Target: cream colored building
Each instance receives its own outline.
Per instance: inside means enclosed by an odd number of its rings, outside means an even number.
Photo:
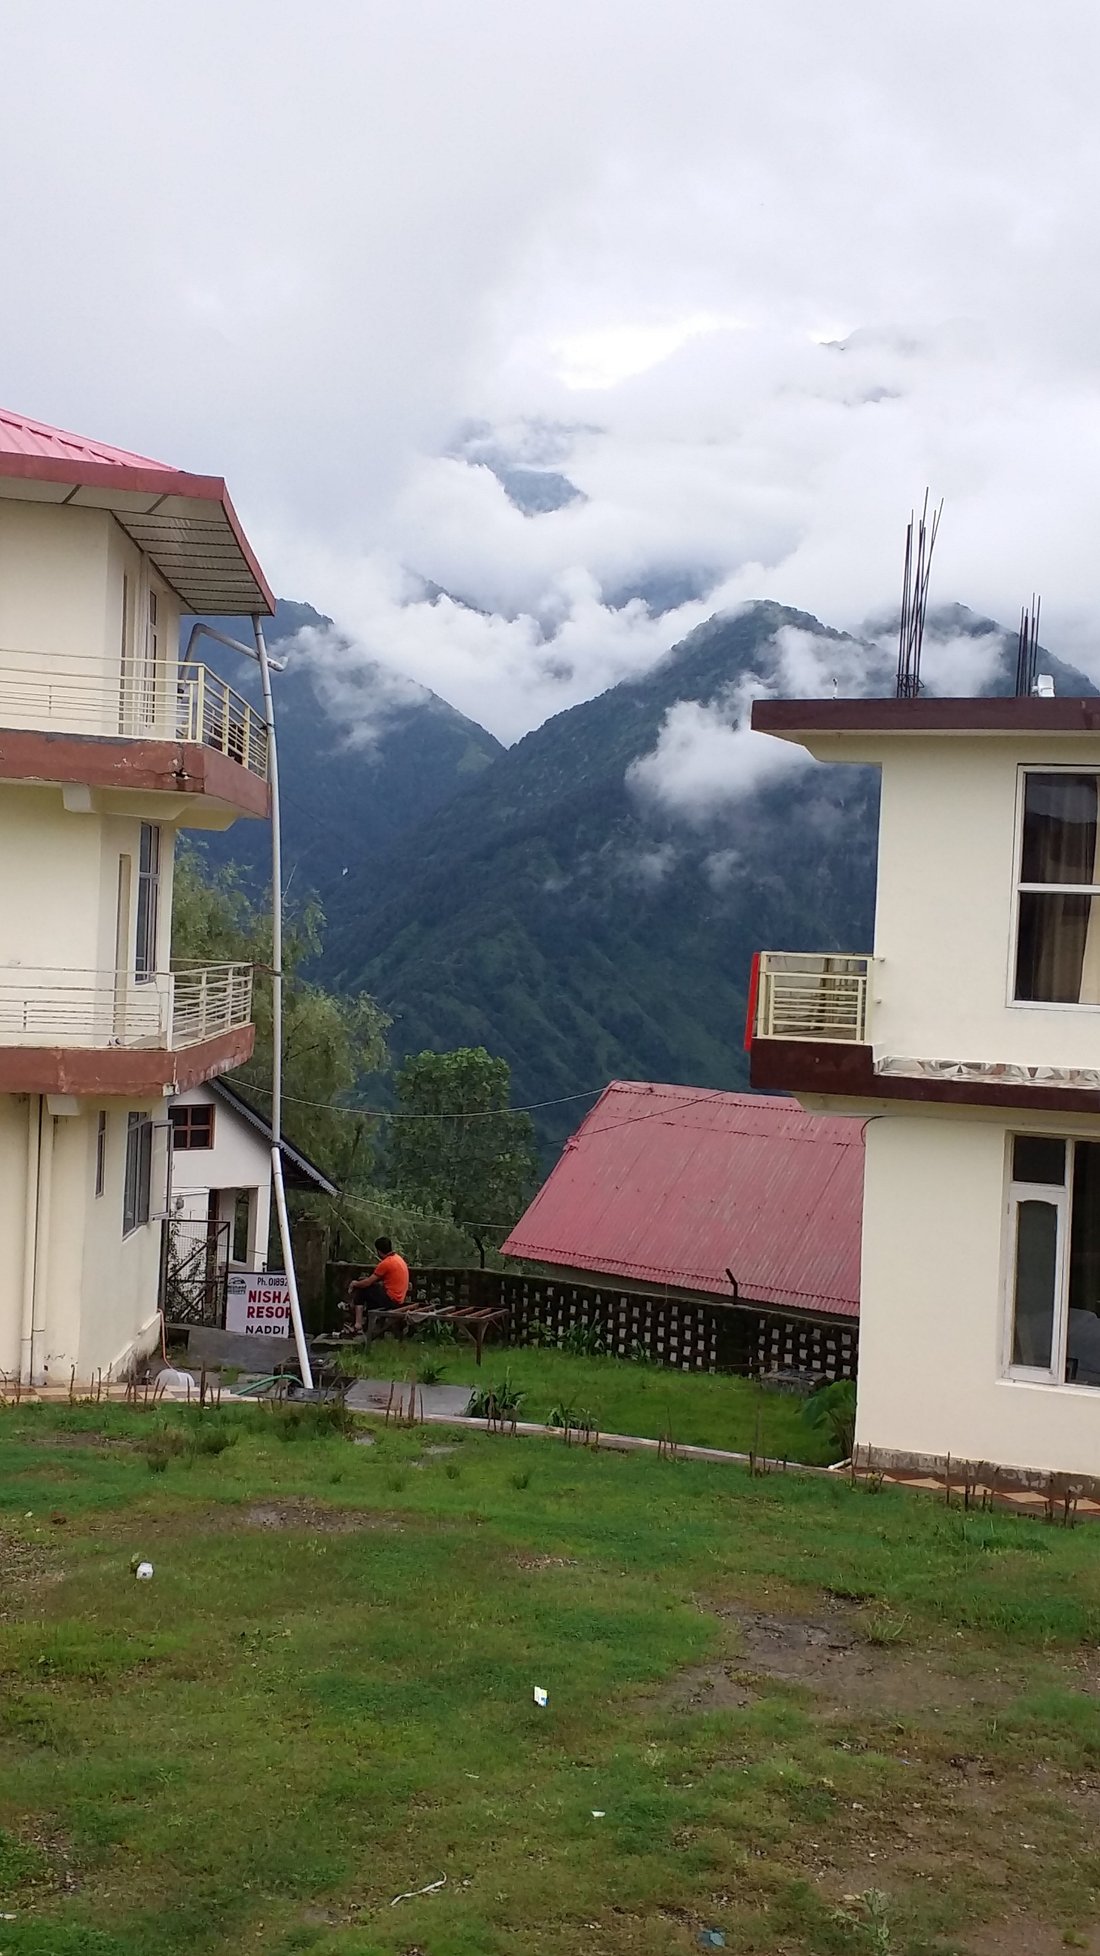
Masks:
[[[878,764],[882,783],[875,946],[867,956],[760,954],[750,1073],[754,1087],[794,1092],[807,1108],[853,1115],[866,1123],[857,1443],[905,1465],[950,1457],[1012,1468],[1100,1478],[1100,700],[1056,698],[758,702],[753,727],[804,746],[819,760]]]
[[[173,1098],[168,1110],[173,1148],[169,1185],[166,1284],[166,1306],[169,1322],[224,1322],[227,1276],[234,1271],[258,1272],[267,1269],[272,1209],[272,1131],[269,1123],[226,1081],[214,1078]],[[334,1197],[338,1192],[331,1181],[285,1136],[280,1140],[286,1189]]]
[[[252,1049],[251,972],[245,965],[176,970],[171,955],[172,867],[180,828],[224,828],[240,816],[266,818],[270,811],[265,730],[248,705],[212,673],[178,660],[180,617],[183,612],[268,613],[274,604],[220,479],[195,476],[0,412],[0,1380],[42,1384],[123,1371],[157,1342],[161,1229],[168,1170],[168,1097],[245,1061]]]

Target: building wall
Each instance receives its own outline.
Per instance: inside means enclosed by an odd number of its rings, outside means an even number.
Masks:
[[[175,737],[179,602],[108,512],[2,498],[0,502],[0,666],[17,667],[18,682],[5,704],[5,725],[22,728],[45,728],[100,735],[139,730],[129,717],[136,709],[159,737]],[[150,590],[157,594],[159,667],[151,685],[141,666]],[[49,694],[28,687],[35,680],[50,680]],[[134,691],[141,677],[140,700]]]
[[[1052,1131],[1050,1123],[948,1112],[938,1116],[910,1113],[874,1118],[867,1123],[857,1444],[888,1452],[985,1461],[1003,1466],[1100,1475],[1100,1390],[1086,1386],[1034,1384],[1005,1378],[1007,1135],[1030,1129]],[[1079,1119],[1061,1130],[1100,1139],[1100,1122]]]
[[[1011,1002],[1015,962],[1015,883],[1018,782],[1024,749],[1005,740],[957,738],[891,743],[882,768],[882,796],[871,1030],[875,1056],[1096,1068],[1100,1063],[1100,1007],[1019,1005]],[[1027,765],[1100,769],[1100,737],[1067,741],[1054,738],[1045,752],[1038,740],[1027,743]]]
[[[266,1263],[271,1211],[271,1153],[263,1137],[206,1087],[199,1086],[173,1099],[173,1106],[193,1104],[213,1105],[215,1114],[213,1149],[176,1151],[173,1156],[172,1197],[185,1199],[184,1215],[205,1218],[210,1190],[226,1192],[219,1206],[219,1217],[232,1223],[237,1191],[249,1193],[248,1247],[245,1261],[254,1269]]]
[[[156,1123],[165,1119],[163,1103],[75,1102],[78,1112],[54,1115],[38,1096],[0,1095],[0,1372],[12,1375],[32,1368],[35,1382],[68,1383],[75,1367],[77,1380],[85,1384],[95,1372],[120,1371],[130,1359],[151,1350],[159,1335],[158,1305],[161,1214],[164,1200],[165,1155],[163,1134],[154,1133],[150,1221],[123,1237],[123,1214],[127,1121],[129,1111],[147,1111]],[[108,1121],[103,1194],[95,1195],[96,1143],[100,1108],[106,1107]],[[28,1302],[33,1310],[33,1368],[25,1347]]]

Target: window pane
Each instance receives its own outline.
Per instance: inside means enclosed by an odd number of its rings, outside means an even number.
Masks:
[[[1070,1247],[1068,1332],[1065,1377],[1067,1381],[1100,1386],[1100,1208],[1100,1143],[1077,1142],[1074,1153],[1073,1200]]]
[[[1063,1186],[1065,1181],[1065,1162],[1066,1144],[1061,1138],[1021,1135],[1013,1138],[1012,1177],[1013,1181]]]
[[[1020,899],[1015,996],[1018,1001],[1100,1004],[1100,898],[1077,894],[1021,892]]]
[[[1017,1206],[1017,1229],[1015,1275],[1013,1364],[1042,1369],[1049,1368],[1051,1361],[1057,1270],[1058,1212],[1053,1204],[1042,1201],[1022,1201]]]
[[[1048,884],[1094,884],[1100,882],[1097,864],[1097,777],[1093,775],[1047,774],[1026,774],[1021,882]]]
[[[160,831],[156,825],[142,823],[140,840],[136,933],[135,975],[139,979],[149,979],[155,974],[156,964],[160,842]]]

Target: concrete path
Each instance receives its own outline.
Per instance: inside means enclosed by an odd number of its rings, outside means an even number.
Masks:
[[[471,1389],[467,1386],[415,1386],[417,1410],[426,1418],[462,1418],[470,1401]],[[392,1394],[395,1401],[401,1396],[407,1407],[411,1385],[407,1382],[392,1382],[388,1380],[358,1380],[346,1394],[346,1404],[352,1411],[373,1413],[384,1412]]]

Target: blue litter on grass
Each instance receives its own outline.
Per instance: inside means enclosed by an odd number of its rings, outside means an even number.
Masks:
[[[726,1948],[726,1939],[724,1933],[716,1929],[707,1929],[700,1932],[697,1938],[699,1945],[704,1948]]]

